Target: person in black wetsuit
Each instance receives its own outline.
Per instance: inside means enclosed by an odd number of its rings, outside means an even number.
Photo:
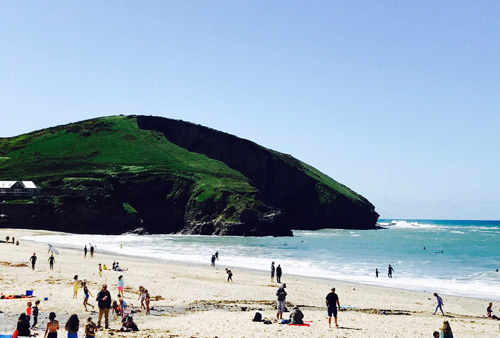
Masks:
[[[32,255],[30,259],[32,266],[32,270],[36,269],[35,268],[36,260],[37,260],[36,253],[33,253],[33,257]]]
[[[276,263],[272,262],[271,267],[271,282],[274,282],[275,270],[275,266],[274,264]]]
[[[379,273],[378,268],[377,267],[375,271],[376,277],[377,279],[379,275]]]
[[[276,271],[277,283],[281,283],[282,269],[279,263],[278,266],[276,269]]]
[[[94,254],[94,246],[91,246],[90,249],[90,254],[92,258]]]
[[[394,270],[390,264],[389,263],[388,270],[388,277],[391,278],[392,278],[392,274],[394,271]]]
[[[86,258],[88,250],[86,245],[85,244],[84,251],[84,258]]]
[[[35,329],[38,321],[39,309],[38,307],[40,303],[40,300],[38,300],[35,302],[35,306],[32,309],[33,322],[32,329]]]
[[[212,255],[211,260],[211,266],[215,266],[215,264],[216,256],[214,255]]]
[[[230,270],[226,268],[227,269],[225,269],[228,276],[227,279],[228,282],[233,282],[232,278],[233,274],[232,274],[231,270]]]
[[[55,259],[53,255],[53,254],[49,257],[48,261],[49,261],[50,270],[53,270],[53,267]]]

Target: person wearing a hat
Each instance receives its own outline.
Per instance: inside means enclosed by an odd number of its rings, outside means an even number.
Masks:
[[[303,324],[303,321],[304,315],[300,309],[298,305],[294,306],[291,313],[290,314],[291,324]]]
[[[282,284],[279,288],[276,293],[277,299],[277,319],[279,320],[283,319],[282,317],[283,313],[285,310],[285,302],[287,293],[284,289],[286,288],[286,284]]]

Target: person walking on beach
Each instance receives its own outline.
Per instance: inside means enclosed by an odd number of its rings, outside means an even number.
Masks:
[[[392,273],[393,275],[394,270],[391,265],[392,264],[389,264],[388,269],[388,277],[391,278],[392,278]]]
[[[453,338],[453,334],[449,323],[448,321],[444,321],[441,330],[441,338]]]
[[[282,269],[279,263],[278,266],[276,269],[276,271],[277,283],[281,283]]]
[[[379,271],[377,267],[375,271],[376,277],[377,279],[379,276]]]
[[[67,338],[78,338],[77,334],[79,329],[79,319],[77,315],[76,314],[72,314],[74,315],[71,315],[67,322],[65,326],[65,330],[69,332],[68,333]]]
[[[277,299],[277,314],[276,316],[278,320],[284,319],[283,318],[283,313],[285,310],[285,302],[287,294],[285,290],[286,286],[286,284],[282,284],[278,289],[276,293]]]
[[[46,330],[44,336],[44,338],[57,338],[57,332],[59,329],[59,323],[56,319],[55,321],[56,316],[55,312],[50,312],[49,317],[49,321],[47,324]]]
[[[227,268],[225,269],[228,276],[227,278],[227,282],[233,282],[232,278],[233,274],[232,274],[231,270],[230,270]]]
[[[87,247],[87,245],[85,245],[84,250],[84,258],[86,258],[88,250]]]
[[[53,270],[53,267],[55,259],[53,255],[52,253],[48,260],[49,262],[50,271],[51,270]]]
[[[214,255],[212,255],[211,260],[211,266],[215,266],[215,264],[216,256]]]
[[[439,308],[443,316],[444,314],[442,307],[444,304],[442,298],[436,293],[434,293],[435,298],[436,296],[437,305],[435,310],[433,314],[434,316]]]
[[[111,305],[111,296],[108,290],[107,289],[107,285],[103,284],[101,288],[101,290],[98,294],[96,300],[98,303],[99,310],[98,319],[98,324],[97,322],[98,327],[101,327],[101,321],[104,314],[105,320],[105,328],[108,329],[109,327],[109,312]]]
[[[88,311],[87,306],[91,306],[94,310],[94,305],[93,305],[89,303],[88,304],[88,300],[90,296],[93,296],[90,292],[86,284],[86,280],[85,279],[82,283],[82,284],[84,295],[83,306],[84,304],[85,311]]]
[[[117,285],[120,297],[124,297],[123,291],[124,287],[124,284],[123,275],[120,275],[118,278]]]
[[[331,321],[332,315],[334,318],[336,328],[337,326],[338,328],[337,312],[337,305],[340,312],[340,308],[341,309],[338,296],[335,292],[335,288],[332,288],[330,293],[326,296],[326,301],[328,316],[328,321],[330,329],[331,327]]]
[[[30,257],[31,264],[32,266],[32,270],[36,269],[35,268],[36,260],[37,260],[36,253],[32,253],[34,254]]]
[[[78,291],[80,284],[79,280],[78,279],[78,275],[75,275],[73,281],[73,298],[76,299],[77,297]]]
[[[274,264],[276,263],[272,262],[271,267],[271,282],[274,282],[275,270],[275,266]]]
[[[39,309],[38,307],[40,303],[40,300],[36,300],[38,301],[35,301],[35,305],[32,309],[33,321],[32,329],[36,329],[36,326],[38,321]]]

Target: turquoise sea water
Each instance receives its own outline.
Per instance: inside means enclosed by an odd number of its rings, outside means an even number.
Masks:
[[[500,221],[407,220],[380,220],[379,224],[388,229],[382,230],[356,231],[344,230],[294,231],[294,238],[280,238],[268,237],[258,238],[168,235],[153,235],[145,236],[129,235],[113,236],[91,235],[31,236],[24,239],[48,243],[61,247],[75,247],[80,248],[89,243],[97,245],[97,249],[124,254],[168,260],[210,264],[211,255],[218,250],[220,255],[219,265],[226,267],[243,267],[269,271],[271,261],[281,264],[284,273],[327,278],[393,287],[475,297],[500,301],[500,272],[494,271],[500,268]],[[387,265],[392,264],[395,271],[392,279],[387,278]],[[375,278],[375,267],[381,272],[379,278]]]

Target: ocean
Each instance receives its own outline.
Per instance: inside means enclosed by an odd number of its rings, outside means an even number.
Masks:
[[[217,264],[223,267],[235,268],[240,267],[269,271],[271,262],[282,266],[284,276],[291,274],[325,278],[398,288],[472,297],[500,301],[500,272],[495,271],[500,268],[500,221],[418,220],[379,220],[379,224],[387,229],[362,231],[342,230],[294,231],[294,237],[234,237],[167,235],[83,235],[69,234],[52,236],[28,236],[23,239],[45,243],[49,243],[57,247],[69,247],[83,249],[84,245],[90,243],[107,252],[171,261],[210,264],[211,255],[218,250],[220,259]],[[393,279],[387,277],[387,268],[390,263],[394,269]],[[380,271],[379,278],[375,278],[375,267]]]

